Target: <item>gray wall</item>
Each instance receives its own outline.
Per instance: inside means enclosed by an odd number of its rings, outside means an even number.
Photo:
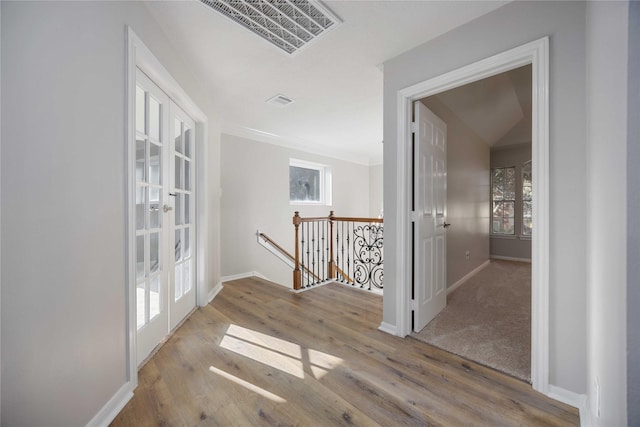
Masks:
[[[640,280],[640,263],[634,261],[640,259],[640,200],[640,170],[637,166],[640,162],[640,120],[636,120],[640,115],[640,2],[629,2],[629,32],[628,39],[629,43],[628,74],[628,125],[627,136],[628,140],[627,157],[627,195],[628,199],[627,210],[627,302],[627,394],[628,426],[640,426],[640,327],[640,309]]]
[[[491,236],[490,243],[490,252],[491,256],[495,256],[510,257],[531,260],[531,238],[521,238],[522,222],[522,167],[524,163],[532,159],[531,144],[525,144],[504,148],[493,149],[491,152],[491,168],[516,166],[516,193],[515,216],[515,236],[501,237]]]
[[[489,221],[490,203],[489,146],[436,97],[429,97],[420,101],[447,124],[447,222],[452,224],[446,231],[447,259],[447,286],[451,286],[467,274],[489,259]],[[470,251],[470,259],[466,259],[466,250]]]
[[[216,218],[219,145],[217,127],[209,100],[185,61],[173,47],[141,2],[5,2],[1,3],[2,98],[1,211],[2,257],[1,261],[2,389],[2,425],[47,426],[85,426],[126,381],[125,268],[125,24],[129,24],[210,118],[210,156],[209,163],[211,217]],[[217,279],[216,222],[212,223],[209,237],[211,283]]]
[[[256,242],[256,229],[264,232],[293,254],[294,244],[294,229],[292,223],[293,211],[299,211],[301,216],[310,217],[327,216],[332,209],[337,216],[350,216],[365,217],[369,215],[369,167],[235,136],[222,134],[222,157],[221,178],[223,187],[221,221],[224,225],[221,236],[223,276],[239,274],[256,271],[270,279],[286,286],[292,287],[292,270]],[[291,205],[289,201],[289,158],[309,161],[331,166],[333,183],[333,206]]]
[[[626,314],[627,262],[638,263],[635,259],[627,259],[627,194],[624,190],[627,184],[627,120],[638,122],[638,116],[627,115],[627,82],[628,2],[589,2],[587,12],[587,77],[588,195],[587,213],[588,217],[588,371],[587,384],[594,426],[627,425],[627,371]]]
[[[369,197],[370,201],[369,216],[375,218],[379,217],[381,215],[383,208],[383,164],[378,165],[369,166]]]
[[[550,223],[549,344],[550,383],[580,394],[586,392],[586,297],[585,293],[586,273],[586,221],[583,215],[576,215],[576,207],[586,207],[585,62],[585,4],[581,2],[513,2],[384,63],[384,113],[385,235],[399,234],[395,209],[398,180],[401,175],[397,169],[397,91],[409,86],[545,36],[550,36]],[[386,280],[383,321],[396,326],[396,286],[403,285]],[[396,242],[388,238],[385,242],[385,278],[396,277],[398,265]]]

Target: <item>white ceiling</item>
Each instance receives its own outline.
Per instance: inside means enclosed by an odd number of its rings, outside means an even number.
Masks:
[[[176,49],[180,50],[189,62],[216,106],[223,132],[302,149],[367,164],[382,163],[382,128],[383,78],[380,64],[422,43],[504,5],[508,1],[328,1],[322,2],[344,22],[339,27],[293,57],[197,1],[148,1],[147,7],[166,33]],[[277,94],[282,94],[296,101],[283,108],[264,103]]]
[[[463,122],[490,146],[494,148],[527,143],[531,143],[531,66],[528,65],[441,93],[435,96]]]

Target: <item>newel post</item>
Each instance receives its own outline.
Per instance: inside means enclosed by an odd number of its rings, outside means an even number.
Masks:
[[[301,222],[301,219],[297,210],[293,217],[293,223],[295,230],[295,267],[293,271],[293,289],[297,290],[301,289],[302,285],[302,275],[300,267],[299,258],[299,226]]]
[[[329,218],[328,216],[329,222],[329,243],[330,241],[329,250],[329,261],[327,267],[328,268],[327,275],[330,278],[337,278],[337,273],[336,264],[334,260],[334,255],[333,246],[334,240],[333,225],[334,211],[330,211]]]

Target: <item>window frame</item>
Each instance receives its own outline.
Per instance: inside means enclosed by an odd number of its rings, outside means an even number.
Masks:
[[[533,225],[533,220],[532,222],[531,231],[528,233],[525,232],[525,211],[524,207],[526,202],[533,203],[533,175],[532,160],[528,160],[522,164],[521,173],[521,197],[520,197],[522,205],[521,210],[521,222],[520,239],[531,239],[532,235]],[[525,199],[525,172],[528,166],[529,170],[531,191],[530,193],[531,195],[529,199]],[[533,205],[530,212],[533,217]]]
[[[330,166],[318,163],[291,158],[289,160],[289,201],[290,205],[304,205],[327,206],[332,206],[332,174]],[[319,200],[291,200],[291,167],[315,170],[319,172]]]
[[[518,197],[517,193],[518,188],[517,181],[517,170],[516,166],[500,166],[490,168],[490,210],[491,214],[490,227],[490,235],[493,237],[512,238],[516,238],[516,213]],[[494,200],[494,171],[500,169],[513,169],[514,181],[515,179],[513,191],[514,196],[513,199],[505,199],[497,201],[499,202],[513,202],[513,232],[509,233],[505,232],[498,232],[494,231],[494,204],[497,200]]]

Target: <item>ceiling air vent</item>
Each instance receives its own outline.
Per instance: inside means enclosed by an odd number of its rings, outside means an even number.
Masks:
[[[294,102],[294,100],[287,97],[279,94],[267,100],[266,102],[273,105],[280,106],[285,106],[290,104]]]
[[[201,2],[224,15],[283,50],[289,54],[294,54],[324,34],[338,26],[341,22],[338,18],[319,2],[314,0],[201,0]]]

